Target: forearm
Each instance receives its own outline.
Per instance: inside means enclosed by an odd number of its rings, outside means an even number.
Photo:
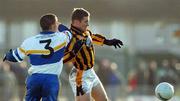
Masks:
[[[110,42],[112,40],[106,39],[105,39],[103,43],[103,44],[107,45],[111,45]]]
[[[99,45],[103,45],[104,44],[104,40],[107,39],[105,37],[99,34],[92,34],[92,40],[94,44]]]
[[[72,62],[76,55],[76,54],[71,51],[67,53],[64,55],[63,63]]]
[[[16,50],[14,50],[10,49],[9,52],[6,53],[3,60],[4,62],[6,60],[12,62],[21,62],[23,60],[19,55],[16,48]]]

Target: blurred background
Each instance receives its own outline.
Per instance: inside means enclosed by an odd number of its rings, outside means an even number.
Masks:
[[[180,11],[180,0],[0,0],[0,74],[0,101],[22,101],[25,94],[25,80],[27,75],[27,70],[29,66],[27,58],[26,61],[19,64],[15,63],[3,63],[2,60],[3,54],[11,48],[18,47],[24,39],[36,34],[40,31],[39,22],[41,15],[48,13],[53,13],[57,15],[62,23],[70,27],[70,17],[73,9],[78,7],[87,9],[91,14],[90,26],[89,26],[93,33],[99,33],[109,38],[118,38],[124,42],[124,47],[120,49],[116,49],[113,47],[101,46],[99,47],[95,46],[96,56],[95,65],[94,69],[104,85],[109,97],[112,101],[158,101],[154,94],[155,87],[158,83],[166,81],[172,84],[175,88],[175,96],[169,101],[180,101]],[[60,101],[73,101],[73,94],[68,82],[68,75],[72,65],[70,64],[66,64],[63,69],[61,76],[62,87],[59,94]]]

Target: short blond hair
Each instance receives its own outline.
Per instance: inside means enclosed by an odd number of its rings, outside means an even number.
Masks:
[[[74,21],[72,20],[77,20],[81,21],[84,17],[90,16],[90,13],[86,10],[83,8],[74,8],[74,9],[72,13],[71,20]]]

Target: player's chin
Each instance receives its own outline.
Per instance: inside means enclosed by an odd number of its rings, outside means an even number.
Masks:
[[[86,32],[86,29],[82,29],[83,32]]]
[[[88,29],[86,26],[83,30],[83,31],[87,31]]]
[[[88,29],[89,28],[84,29],[87,31]]]

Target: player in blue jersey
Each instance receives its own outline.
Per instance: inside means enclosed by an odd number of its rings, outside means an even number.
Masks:
[[[31,66],[28,70],[28,72],[29,76],[27,77],[26,84],[26,88],[27,90],[25,100],[28,101],[40,101],[41,98],[42,100],[43,101],[57,101],[57,99],[59,88],[59,80],[58,78],[62,70],[63,62],[64,51],[72,36],[71,32],[63,25],[59,23],[57,16],[53,14],[46,14],[40,18],[40,25],[42,29],[42,32],[41,32],[36,35],[26,39],[21,45],[21,46],[13,50],[12,49],[8,52],[6,54],[3,60],[3,61],[7,60],[11,62],[20,62],[27,56],[29,57]],[[73,49],[75,49],[70,53],[74,56],[81,47],[83,43],[82,39],[74,45]],[[63,32],[59,32],[58,29],[63,29]]]

